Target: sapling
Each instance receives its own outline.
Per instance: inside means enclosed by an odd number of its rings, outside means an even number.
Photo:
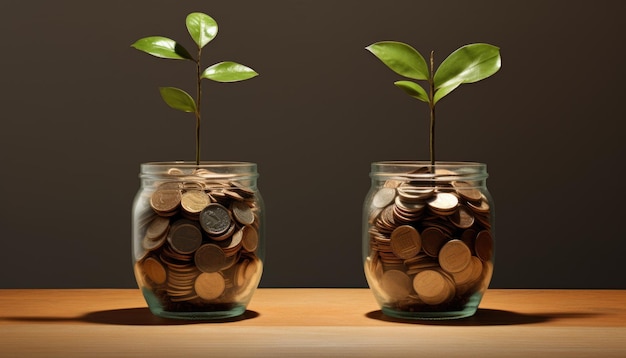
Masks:
[[[429,64],[417,50],[405,43],[393,41],[382,41],[371,45],[365,48],[372,53],[388,67],[396,73],[411,80],[426,81],[428,92],[421,84],[408,80],[397,81],[393,83],[410,96],[428,104],[430,111],[430,160],[431,166],[435,166],[435,106],[445,96],[462,84],[477,82],[490,76],[497,72],[501,66],[501,60],[499,48],[490,44],[480,43],[466,45],[461,47],[449,55],[435,71],[434,58],[434,51],[430,52]]]
[[[159,87],[160,93],[166,104],[173,108],[181,111],[194,113],[196,121],[196,165],[200,165],[200,137],[202,94],[202,80],[207,79],[219,82],[235,82],[249,79],[259,75],[254,70],[244,65],[230,61],[216,63],[203,70],[201,61],[203,48],[216,37],[218,30],[217,22],[205,13],[195,12],[189,14],[186,18],[186,27],[197,48],[195,57],[188,52],[181,44],[169,38],[160,36],[152,36],[139,39],[130,46],[159,58],[178,60],[187,60],[193,62],[196,68],[196,94],[195,99],[185,91],[175,87]]]

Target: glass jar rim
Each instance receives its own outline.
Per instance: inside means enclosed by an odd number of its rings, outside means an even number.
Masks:
[[[432,165],[430,161],[406,161],[398,160],[396,161],[379,161],[371,163],[371,169],[370,176],[373,178],[396,179],[401,179],[437,181],[464,180],[483,180],[487,178],[486,164],[478,162],[446,161],[439,161]]]
[[[147,162],[140,164],[140,177],[146,177],[165,176],[175,178],[182,178],[192,176],[198,176],[204,178],[214,179],[225,178],[236,178],[249,177],[254,178],[258,177],[257,168],[257,164],[252,162],[234,161],[202,161],[198,164],[194,161],[165,161],[161,162]]]
[[[194,161],[154,161],[150,162],[145,162],[140,164],[143,166],[152,166],[156,167],[171,166],[175,166],[180,167],[187,168],[204,167],[202,168],[211,167],[217,167],[230,166],[235,167],[256,166],[256,163],[243,161],[202,161],[198,164]]]

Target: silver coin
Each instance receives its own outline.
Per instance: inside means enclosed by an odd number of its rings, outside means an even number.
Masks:
[[[231,216],[229,210],[220,204],[216,203],[212,203],[203,209],[200,214],[199,219],[201,227],[210,235],[218,235],[223,233],[227,231],[231,224]]]

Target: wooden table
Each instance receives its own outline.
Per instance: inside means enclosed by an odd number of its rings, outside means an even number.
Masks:
[[[217,322],[193,322],[161,319],[150,314],[138,289],[38,289],[34,290],[0,290],[0,357],[109,357],[113,356],[170,357],[313,357],[326,356],[349,357],[532,357],[626,357],[626,290],[488,290],[475,317],[461,320],[432,322],[411,322],[392,319],[383,316],[368,289],[261,289],[256,292],[247,312],[241,318]]]

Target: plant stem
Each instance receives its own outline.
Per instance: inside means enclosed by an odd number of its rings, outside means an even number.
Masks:
[[[200,134],[201,112],[201,100],[202,96],[201,77],[201,54],[202,48],[198,46],[198,54],[196,63],[197,71],[197,77],[196,110],[195,114],[196,118],[196,165],[199,166],[200,162]]]
[[[434,51],[431,51],[430,56],[430,65],[429,88],[429,97],[430,119],[430,158],[431,166],[435,166],[435,111],[434,94],[435,90],[434,81]]]

